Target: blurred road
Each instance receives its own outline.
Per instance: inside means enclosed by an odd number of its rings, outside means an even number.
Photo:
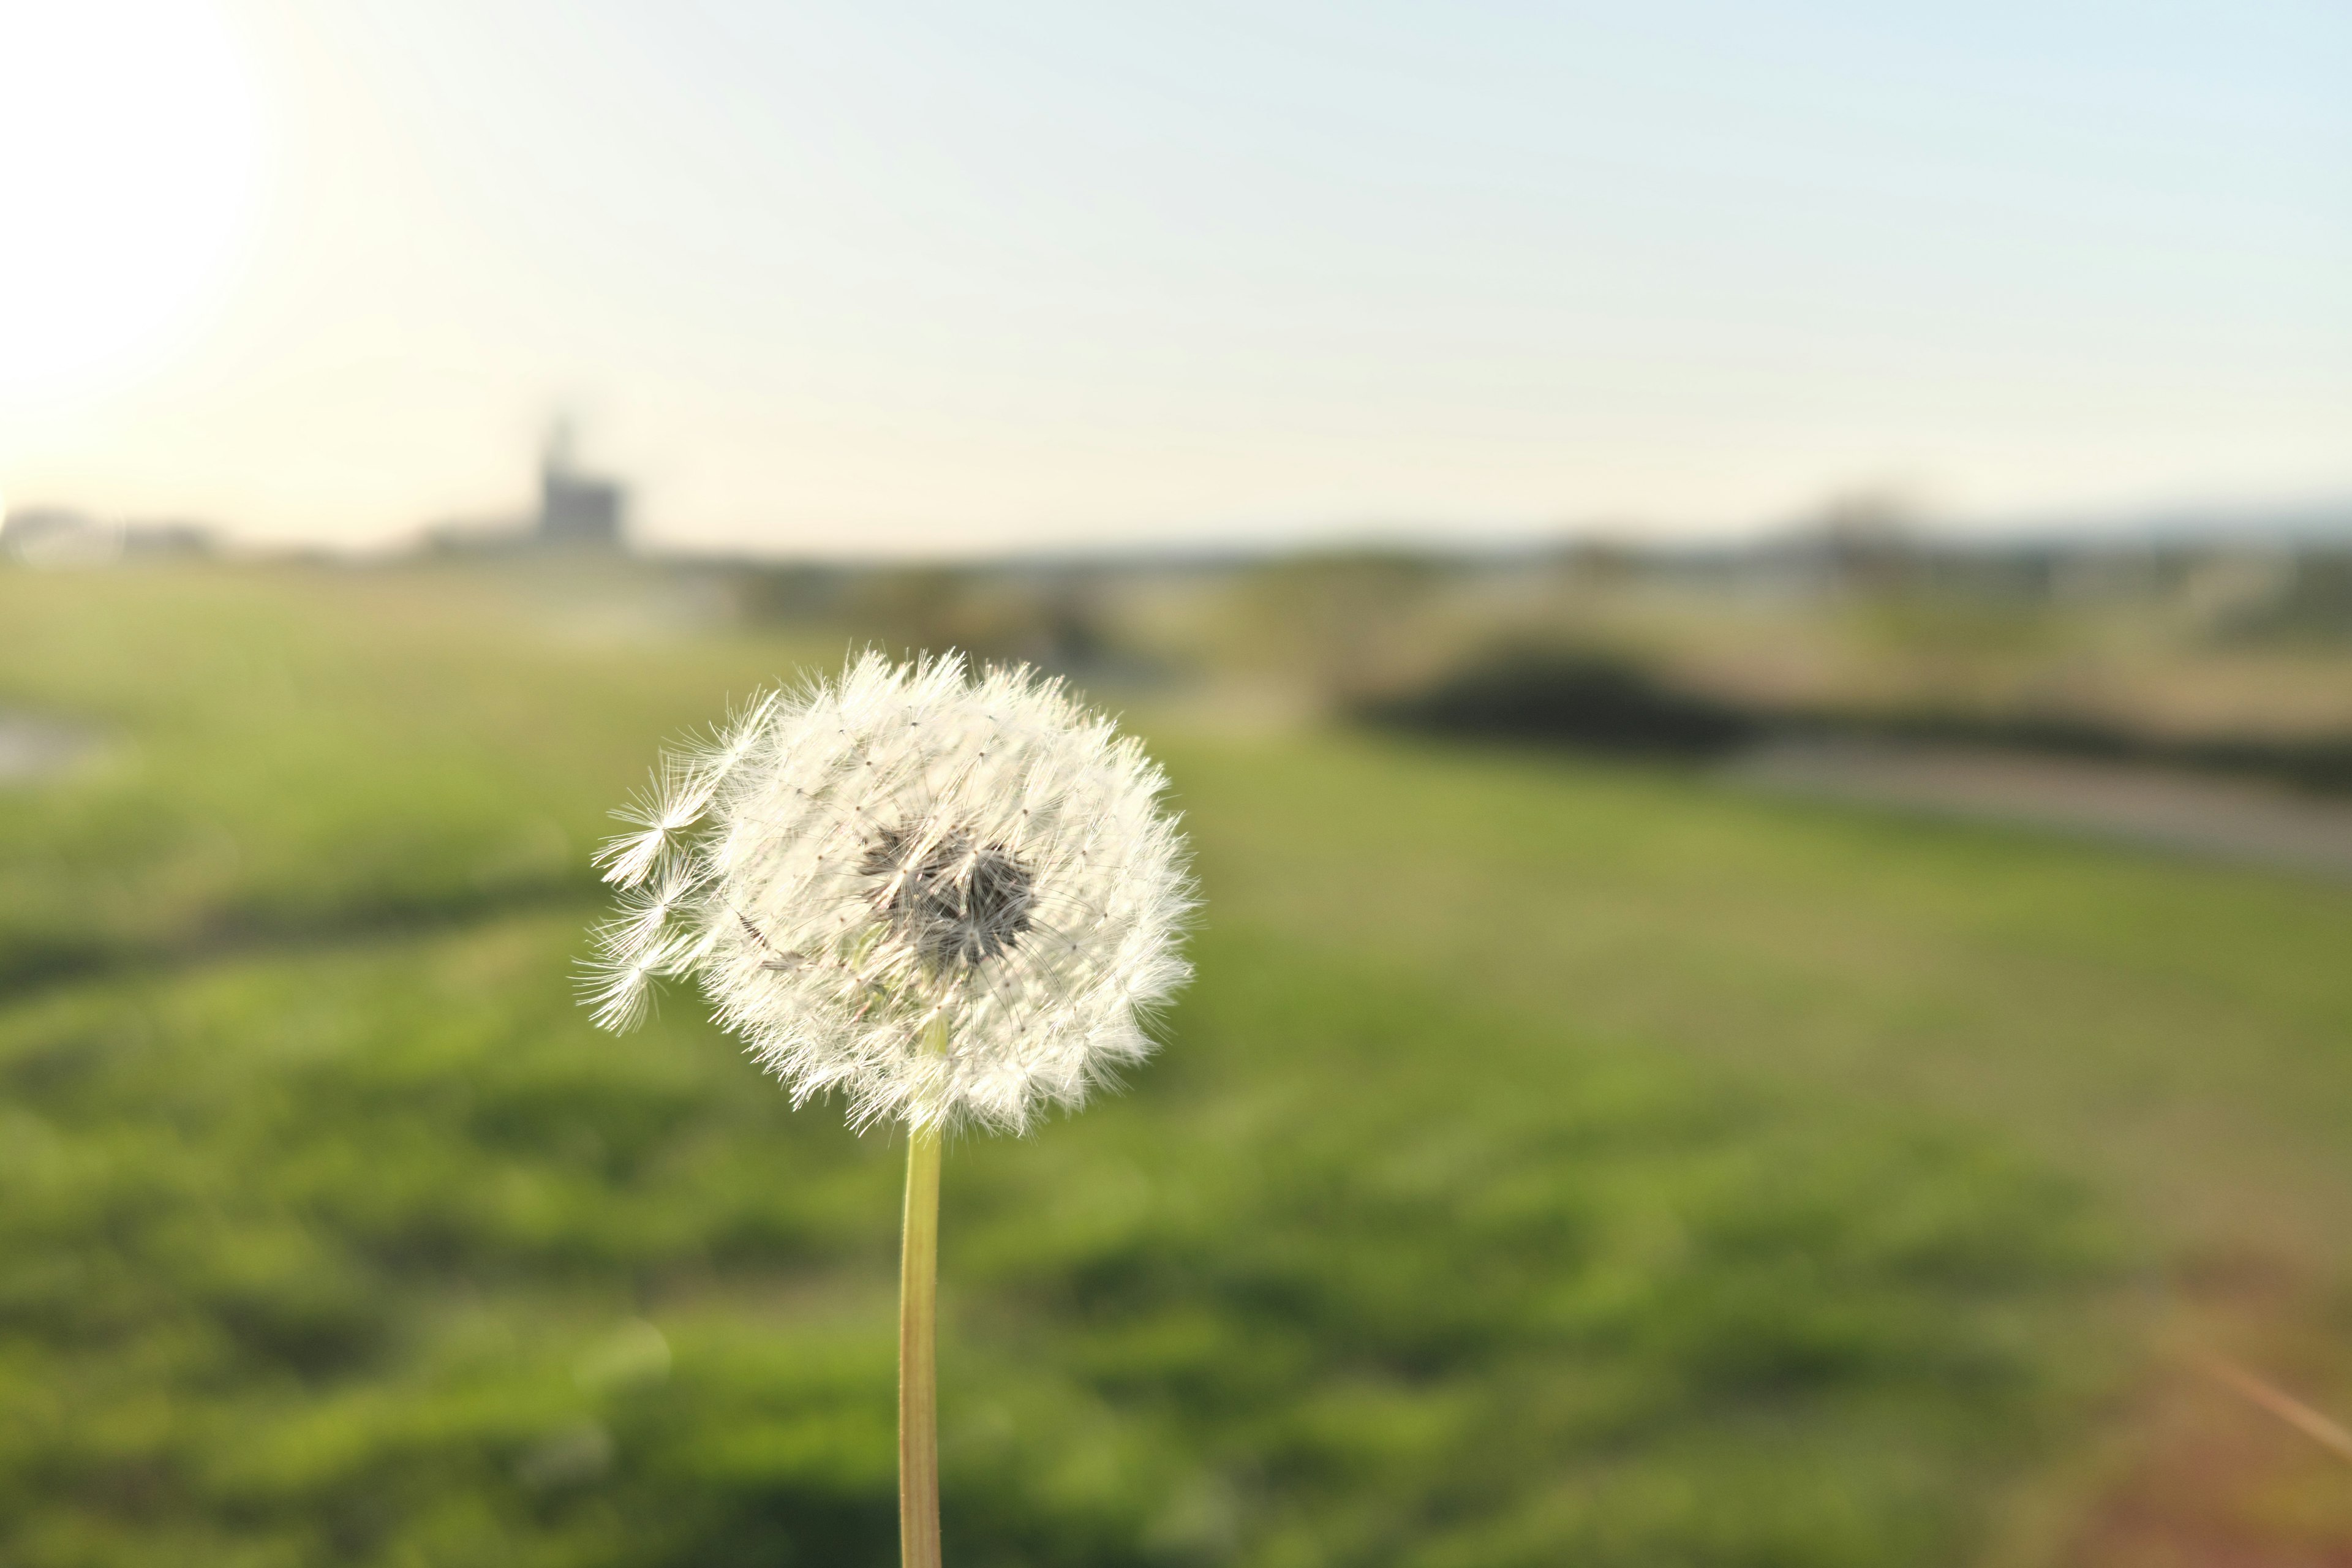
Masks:
[[[2352,879],[2352,803],[2300,794],[2280,785],[2180,771],[1960,747],[1832,741],[1775,742],[1730,764],[1730,776],[1759,787],[1826,798],[2023,824],[2152,846],[2171,851]]]

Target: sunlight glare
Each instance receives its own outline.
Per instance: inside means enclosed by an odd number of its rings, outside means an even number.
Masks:
[[[0,5],[0,58],[10,62],[0,104],[0,405],[41,405],[143,368],[168,349],[226,282],[248,232],[258,195],[261,134],[254,91],[236,39],[210,0],[75,0],[69,5]]]

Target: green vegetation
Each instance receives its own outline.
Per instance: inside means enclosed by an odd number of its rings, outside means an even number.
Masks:
[[[943,1226],[943,1447],[950,1562],[971,1564],[1851,1564],[1958,1563],[2035,1546],[2032,1503],[2135,1363],[2145,1268],[2208,1243],[2255,1201],[2297,1255],[2335,1265],[2352,1019],[2352,910],[2336,891],[2033,841],[1747,799],[1690,776],[1308,735],[1245,740],[1150,722],[1197,832],[1210,907],[1169,1050],[1120,1097],[1040,1133],[950,1152]],[[0,1561],[15,1565],[886,1563],[894,1554],[891,1385],[897,1149],[818,1107],[796,1114],[682,994],[640,1035],[601,1037],[572,1004],[569,963],[602,903],[585,854],[663,740],[830,647],[661,625],[623,579],[532,585],[464,574],[220,570],[0,578],[0,703],[109,725],[110,747],[74,776],[10,788],[0,820]]]

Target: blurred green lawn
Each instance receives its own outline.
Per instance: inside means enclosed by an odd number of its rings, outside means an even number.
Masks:
[[[2337,889],[2014,836],[1748,798],[1699,777],[1311,734],[1246,737],[1151,720],[1198,842],[1206,897],[1197,981],[1131,1091],[1025,1140],[964,1142],[950,1154],[943,1235],[945,1503],[950,1562],[973,1564],[1850,1564],[2033,1562],[2065,1551],[2063,1499],[2193,1261],[2247,1246],[2332,1279],[2352,1213],[2352,901]],[[0,794],[0,1563],[14,1564],[879,1564],[893,1562],[893,1298],[898,1152],[819,1106],[797,1114],[682,994],[641,1034],[599,1036],[572,1004],[570,964],[602,902],[585,857],[663,741],[841,643],[646,624],[617,579],[552,584],[421,571],[210,568],[0,577],[0,705],[98,722],[110,742],[72,777]]]

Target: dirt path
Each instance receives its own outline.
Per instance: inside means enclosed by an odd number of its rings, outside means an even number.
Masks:
[[[1843,742],[1791,742],[1768,746],[1731,764],[1730,776],[1758,787],[1822,797],[2032,826],[2146,845],[2166,850],[2352,880],[2352,803],[2301,795],[2282,786],[2168,769],[2045,757],[1973,748]]]

